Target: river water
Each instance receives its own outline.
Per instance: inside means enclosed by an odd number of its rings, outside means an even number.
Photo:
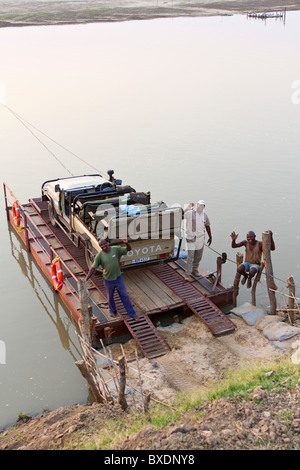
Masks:
[[[0,100],[8,105],[0,107],[0,140],[1,176],[21,202],[40,195],[41,184],[48,179],[95,171],[32,128],[33,135],[7,107],[82,159],[103,172],[113,167],[117,176],[140,191],[151,190],[153,202],[162,199],[171,204],[184,204],[204,198],[212,226],[214,252],[206,247],[202,267],[210,272],[215,270],[217,253],[225,251],[229,260],[223,267],[223,282],[229,286],[234,280],[236,251],[231,249],[230,233],[234,230],[242,241],[248,230],[254,230],[259,240],[263,230],[272,229],[277,249],[271,256],[278,289],[285,289],[287,276],[293,275],[297,286],[300,286],[299,156],[300,144],[300,74],[299,47],[300,41],[299,12],[287,13],[285,25],[281,20],[251,20],[242,16],[168,19],[137,22],[50,27],[0,29],[1,56],[0,71]],[[89,391],[74,363],[81,356],[73,326],[65,310],[36,266],[7,224],[2,197],[0,208],[1,271],[0,358],[0,427],[13,423],[20,412],[31,414],[87,400]],[[269,304],[263,277],[258,289],[258,302],[265,307]],[[250,299],[250,292],[244,286],[239,297],[239,304]]]

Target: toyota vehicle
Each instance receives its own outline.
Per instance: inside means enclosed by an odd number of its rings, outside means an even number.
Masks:
[[[100,250],[99,241],[104,238],[108,240],[111,245],[121,244],[123,239],[128,239],[132,249],[121,260],[121,268],[126,269],[168,262],[178,258],[181,244],[181,229],[183,212],[181,206],[168,206],[163,201],[152,203],[150,199],[150,192],[138,192],[130,186],[122,184],[121,180],[115,179],[113,170],[108,170],[108,177],[99,174],[85,175],[58,179],[47,181],[42,185],[42,199],[48,201],[49,216],[53,226],[58,226],[65,232],[75,245],[84,247],[86,259],[90,268],[96,255]]]

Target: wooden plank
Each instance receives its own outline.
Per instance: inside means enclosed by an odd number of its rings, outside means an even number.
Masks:
[[[161,297],[159,294],[156,284],[154,284],[152,280],[152,282],[148,282],[148,278],[145,278],[145,276],[142,271],[138,274],[138,275],[134,272],[131,273],[131,278],[135,281],[137,286],[139,286],[140,290],[147,296],[156,308],[160,306],[160,308],[164,306],[164,302],[163,302]]]
[[[148,270],[142,270],[138,273],[138,277],[144,286],[145,285],[149,288],[148,292],[153,292],[149,295],[152,295],[157,296],[160,300],[162,302],[167,305],[168,305],[173,302],[172,298],[166,294],[164,290],[159,287],[163,284],[156,276],[156,278],[160,282],[155,282],[148,274]]]
[[[124,280],[129,296],[134,299],[137,304],[147,312],[157,308],[156,304],[153,300],[151,296],[147,295],[140,287],[140,283],[136,277],[132,272],[129,278],[128,273],[124,273],[126,276],[124,276]]]
[[[176,270],[180,268],[179,267],[175,262],[172,261],[168,263],[169,266]]]
[[[72,260],[67,260],[65,261],[64,261],[67,267],[73,274],[78,275],[78,274],[83,272],[81,268]]]
[[[170,298],[173,303],[177,303],[180,302],[181,298],[174,292],[163,282],[151,271],[147,269],[146,274],[147,276],[151,278],[154,283],[156,283],[159,288],[161,292],[163,292]]]

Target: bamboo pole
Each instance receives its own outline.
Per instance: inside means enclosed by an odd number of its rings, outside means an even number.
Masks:
[[[122,345],[123,344],[120,344],[120,348],[123,356],[124,356],[126,369],[128,372],[128,364],[124,349]]]
[[[84,339],[84,338],[79,335],[78,336],[84,356],[84,359],[87,365],[92,371],[94,377],[100,389],[105,401],[108,402],[113,397],[109,388],[98,365],[94,353],[98,352],[92,348]]]
[[[76,365],[80,371],[83,377],[87,380],[88,384],[89,387],[97,403],[103,403],[104,401],[102,396],[100,393],[94,378],[88,369],[87,365],[86,364],[84,360],[75,362]]]
[[[287,294],[285,294],[280,291],[279,292],[276,288],[275,290],[274,288],[274,292],[279,293],[284,296],[287,297],[291,297]],[[300,298],[298,297],[293,297],[296,303],[297,303],[298,299],[300,302]],[[269,289],[272,290],[273,290],[273,289]]]
[[[272,263],[271,258],[271,235],[269,231],[264,231],[262,235],[262,240],[264,260],[265,265],[266,279],[268,291],[270,302],[270,314],[275,316],[277,307],[276,296],[274,290],[278,289],[274,280]]]
[[[92,312],[89,303],[90,296],[87,288],[86,279],[82,277],[78,279],[79,296],[82,321],[82,325],[83,331],[91,345],[93,344],[93,335],[97,318],[92,316]]]
[[[111,357],[109,357],[106,349],[102,340],[102,338],[100,341],[105,354],[106,359],[108,364],[108,367],[113,379],[116,391],[117,389],[118,391],[118,383],[116,382],[112,367],[111,367],[112,365],[114,369],[114,361],[109,358]]]
[[[149,407],[151,396],[149,392],[148,391],[145,395],[144,408],[144,412],[147,414],[149,411]]]
[[[264,266],[264,265],[262,262],[260,268],[255,277],[252,288],[251,292],[252,298],[252,305],[256,306],[256,290],[257,284],[260,280],[261,276]]]
[[[113,358],[111,350],[108,348],[109,353],[111,361],[111,363],[113,367],[115,374],[116,381],[117,383],[117,389],[116,387],[117,391],[120,386],[120,383],[117,371],[115,364],[115,362]]]
[[[145,401],[143,392],[141,376],[139,364],[138,355],[137,350],[135,350],[136,359],[138,372],[139,374],[139,380],[140,384],[141,394],[143,405],[144,408],[145,406]]]
[[[292,276],[291,276],[287,278],[287,281],[289,289],[288,309],[289,309],[288,315],[291,323],[293,326],[295,319],[294,313],[295,301],[295,285],[294,280]]]
[[[96,317],[94,316],[92,316],[92,310],[90,306],[89,308],[89,312],[91,315],[89,321],[89,328],[91,341],[91,345],[94,347],[96,347],[96,338],[94,335],[96,327],[97,321],[98,321]]]
[[[239,284],[241,276],[241,274],[240,274],[236,271],[235,277],[233,285],[233,305],[236,306],[237,304],[237,299],[239,292]],[[243,254],[238,252],[236,255],[236,260],[237,268],[243,261]]]
[[[126,378],[126,372],[125,357],[121,355],[118,359],[120,374],[118,401],[124,411],[125,410],[129,407],[128,406],[125,396]]]

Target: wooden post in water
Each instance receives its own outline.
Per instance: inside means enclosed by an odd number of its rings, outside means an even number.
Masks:
[[[295,298],[295,285],[294,280],[292,276],[290,276],[287,280],[289,289],[289,293],[288,310],[289,308],[288,314],[291,324],[294,324],[294,318]]]
[[[97,319],[92,316],[92,310],[89,304],[89,300],[90,296],[87,288],[86,279],[82,277],[78,279],[78,284],[80,304],[82,319],[82,328],[88,340],[90,345],[93,345],[93,337],[95,326]]]
[[[80,371],[83,377],[87,380],[89,388],[94,397],[96,402],[98,403],[102,403],[105,401],[104,400],[100,392],[96,381],[91,372],[89,371],[85,361],[80,361],[74,362]]]
[[[268,291],[270,302],[270,315],[276,315],[276,309],[277,305],[275,292],[273,291],[278,290],[274,280],[272,263],[271,258],[271,235],[269,231],[264,231],[262,235],[262,242],[264,259],[265,267],[266,279]]]
[[[109,345],[112,343],[111,335],[112,335],[114,331],[113,328],[109,327],[105,327],[104,329],[104,333],[106,341],[106,344]]]
[[[233,285],[233,305],[236,306],[237,304],[237,298],[239,291],[239,285],[241,274],[240,275],[237,271],[236,273]],[[243,261],[243,254],[238,252],[236,255],[236,260],[237,268]]]
[[[118,401],[121,406],[123,410],[126,410],[128,406],[125,396],[126,378],[126,368],[125,357],[121,355],[118,359],[119,368],[120,372],[120,377],[119,388]]]
[[[252,299],[252,305],[256,306],[256,288],[257,284],[260,280],[262,272],[264,267],[264,263],[261,263],[260,269],[259,270],[256,275],[254,279],[253,286],[251,291]]]

